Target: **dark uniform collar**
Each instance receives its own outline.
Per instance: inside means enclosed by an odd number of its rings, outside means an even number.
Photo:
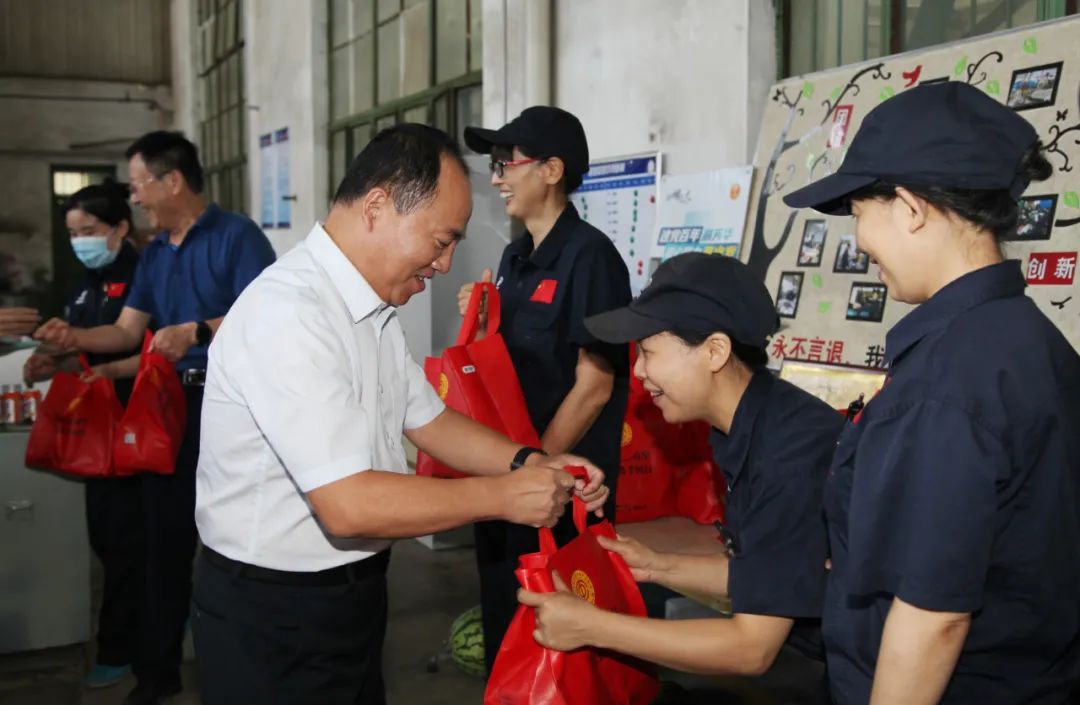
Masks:
[[[181,247],[188,240],[188,236],[200,229],[211,227],[213,223],[217,218],[221,211],[220,207],[215,203],[211,202],[197,219],[188,232],[181,244]],[[164,230],[155,237],[155,242],[164,244],[168,244],[169,232]]]
[[[969,273],[948,284],[906,316],[889,331],[886,337],[886,363],[893,364],[924,337],[932,332],[948,325],[958,316],[968,310],[991,300],[1022,295],[1026,286],[1019,264],[1014,260],[1007,260],[1000,263],[984,267]]]
[[[775,381],[773,376],[766,368],[755,372],[737,406],[729,433],[725,434],[714,429],[713,434],[713,444],[716,462],[727,475],[732,483],[737,479],[748,461],[755,425],[765,406]]]
[[[580,216],[573,204],[567,203],[566,207],[557,219],[548,235],[544,238],[539,247],[534,250],[532,236],[527,232],[509,245],[512,255],[523,260],[528,259],[538,268],[546,269],[552,265],[560,253],[570,241],[575,227],[580,220]]]

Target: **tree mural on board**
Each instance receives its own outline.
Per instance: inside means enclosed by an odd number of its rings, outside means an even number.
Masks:
[[[766,217],[768,203],[771,197],[783,191],[793,178],[796,168],[794,164],[789,164],[783,174],[777,173],[777,166],[780,159],[786,152],[802,144],[824,130],[836,109],[848,94],[858,95],[861,90],[858,82],[866,77],[873,80],[888,80],[892,75],[884,70],[884,63],[877,63],[857,71],[832,99],[822,100],[824,114],[819,122],[799,138],[787,139],[797,117],[805,115],[805,109],[799,104],[813,92],[803,89],[791,97],[788,87],[778,87],[770,100],[784,105],[788,112],[783,128],[778,137],[765,172],[756,207],[755,223],[750,253],[747,263],[752,272],[763,280],[771,263],[783,248],[789,237],[798,211],[793,209],[788,214],[777,241],[771,245],[766,237],[767,228]],[[826,170],[831,170],[831,165],[825,153],[810,160],[808,181],[812,179],[816,168],[823,165]]]

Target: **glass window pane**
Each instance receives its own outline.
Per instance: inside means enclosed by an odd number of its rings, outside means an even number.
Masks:
[[[429,106],[426,104],[405,110],[403,114],[403,122],[428,124],[429,120],[428,114],[429,112]]]
[[[379,27],[377,36],[378,56],[377,60],[378,66],[377,100],[380,105],[401,97],[400,45],[400,17],[395,19]]]
[[[238,40],[237,37],[238,2],[232,2],[224,9],[225,29],[225,50],[230,50],[236,46]]]
[[[353,128],[351,132],[352,142],[352,155],[347,155],[349,160],[361,151],[367,145],[371,138],[371,123],[366,123]]]
[[[352,113],[366,111],[374,106],[374,33],[369,33],[355,40],[351,47],[353,67],[352,78]]]
[[[377,133],[389,127],[391,127],[398,123],[396,114],[392,113],[376,120],[375,125],[376,134]]]
[[[868,0],[866,7],[866,49],[865,58],[877,58],[886,54],[888,45],[883,35],[884,30],[883,21],[884,13],[888,11],[887,0]]]
[[[208,93],[207,114],[211,116],[217,114],[220,108],[219,99],[219,93],[218,82],[219,78],[217,69],[213,69],[207,76],[209,87]]]
[[[1012,13],[1010,23],[1010,27],[1017,27],[1038,22],[1038,5],[1036,0],[1012,0],[1011,5]]]
[[[840,43],[840,65],[857,62],[865,58],[864,51],[864,42],[866,30],[866,0],[841,0],[841,10],[839,39]]]
[[[436,9],[436,28],[437,32],[436,43],[437,54],[436,69],[436,80],[441,83],[464,75],[467,71],[467,0],[437,0]]]
[[[450,100],[448,92],[443,94],[436,98],[433,104],[433,110],[432,125],[447,132],[451,131],[450,118]]]
[[[351,76],[349,59],[350,55],[350,47],[346,45],[333,50],[331,54],[331,91],[330,95],[331,103],[331,119],[335,120],[347,116],[349,112]]]
[[[381,23],[393,17],[399,13],[401,9],[401,4],[400,0],[377,0],[378,14],[378,21]]]
[[[331,46],[336,47],[346,42],[350,37],[349,10],[349,0],[331,0],[330,16],[331,30]]]
[[[972,21],[974,0],[955,0],[949,3],[931,0],[907,0],[904,9],[904,50],[921,48],[969,36],[973,26]]]
[[[469,0],[469,43],[470,47],[469,56],[469,71],[480,71],[482,68],[482,49],[483,45],[482,28],[482,0]]]
[[[431,50],[430,18],[428,0],[424,1],[403,12],[401,16],[403,31],[404,51],[402,73],[402,95],[407,96],[421,91],[429,87],[431,68],[430,64]]]
[[[455,136],[459,143],[464,144],[464,139],[463,135],[465,127],[483,125],[482,86],[476,85],[458,90],[456,96],[456,132]]]
[[[830,68],[838,65],[839,57],[840,0],[819,0],[817,3],[816,22],[817,20],[816,39],[815,68],[819,69]]]
[[[789,26],[793,29],[788,34],[789,67],[791,75],[797,75],[814,71],[814,46],[816,30],[814,24],[814,2],[791,2],[786,5],[790,10]],[[799,28],[807,28],[809,31],[803,31]]]
[[[333,133],[331,140],[331,171],[330,178],[332,191],[336,192],[337,188],[340,184],[345,174],[347,163],[346,134],[344,130]]]
[[[374,0],[351,0],[352,6],[352,36],[355,37],[370,32],[373,28],[374,19],[373,15],[374,11]]]

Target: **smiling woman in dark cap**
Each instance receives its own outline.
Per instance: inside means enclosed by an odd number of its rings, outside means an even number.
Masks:
[[[1018,262],[1004,260],[999,243],[1017,230],[1018,198],[1030,183],[1052,173],[1030,124],[971,85],[951,82],[912,88],[869,112],[838,172],[785,197],[787,205],[855,216],[858,246],[878,263],[892,298],[919,306],[889,331],[885,342],[890,381],[841,437],[825,491],[832,561],[823,620],[832,695],[839,705],[868,703],[1065,703],[1080,670],[1080,356],[1024,293],[1025,281]]]
[[[505,200],[507,214],[523,222],[526,232],[504,249],[496,278],[502,304],[501,332],[520,380],[531,419],[542,440],[543,449],[526,449],[514,464],[522,463],[530,452],[559,453],[570,451],[593,460],[603,471],[610,494],[604,513],[614,519],[615,491],[619,468],[621,432],[628,391],[629,348],[600,342],[584,328],[585,317],[625,305],[631,298],[628,270],[610,238],[581,219],[568,197],[581,183],[590,159],[583,126],[573,114],[557,108],[535,105],[498,130],[470,127],[465,130],[465,142],[473,151],[491,155],[491,183]],[[485,522],[475,526],[486,658],[489,671],[517,606],[515,571],[519,555],[539,550],[536,530],[503,522]],[[576,533],[568,514],[555,530],[556,538],[564,543]],[[458,299],[463,313],[472,288],[472,284],[464,286]],[[484,280],[491,281],[491,271],[485,271]]]
[[[695,556],[656,553],[628,537],[602,543],[625,558],[638,581],[731,599],[733,619],[648,620],[602,611],[564,590],[549,594],[520,593],[522,602],[537,607],[537,641],[553,649],[570,650],[586,646],[614,650],[684,671],[718,674],[758,674],[768,669],[785,641],[814,657],[822,658],[818,630],[825,584],[826,532],[822,517],[822,495],[826,471],[844,419],[822,401],[765,370],[767,341],[778,325],[774,306],[766,287],[737,259],[691,252],[661,263],[648,287],[630,306],[589,318],[585,326],[599,339],[612,343],[639,342],[641,352],[633,369],[669,423],[705,420],[713,426],[709,444],[728,484],[726,540],[727,556]]]

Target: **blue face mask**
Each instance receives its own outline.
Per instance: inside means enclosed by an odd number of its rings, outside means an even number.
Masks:
[[[116,260],[120,249],[113,251],[108,249],[108,237],[104,235],[92,235],[90,236],[79,236],[71,239],[72,248],[77,258],[89,269],[98,269],[108,266]]]

